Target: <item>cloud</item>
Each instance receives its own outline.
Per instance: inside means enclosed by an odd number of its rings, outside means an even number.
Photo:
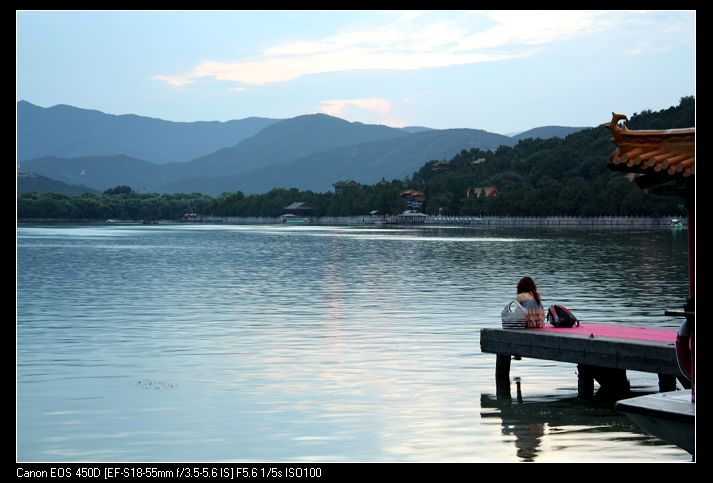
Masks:
[[[170,85],[177,87],[180,87],[185,85],[190,84],[196,81],[188,77],[168,76],[161,75],[157,75],[152,77],[153,79],[160,80],[164,81]]]
[[[622,54],[628,56],[636,56],[641,54],[644,48],[640,45],[638,45],[622,51]]]
[[[391,108],[391,104],[389,100],[378,98],[371,98],[367,99],[342,99],[321,101],[322,106],[322,112],[330,115],[337,116],[342,115],[349,106],[354,106],[365,110],[372,111],[382,114],[388,114]]]
[[[311,40],[295,39],[270,46],[251,59],[241,59],[234,62],[203,61],[182,75],[158,75],[154,78],[179,87],[204,77],[225,81],[257,85],[290,81],[306,75],[361,70],[416,70],[485,62],[491,62],[530,56],[537,51],[534,47],[568,40],[601,32],[621,23],[623,17],[602,12],[572,11],[530,11],[526,12],[494,11],[455,15],[445,20],[433,20],[433,16],[416,13],[406,13],[389,23],[371,28],[350,30]]]

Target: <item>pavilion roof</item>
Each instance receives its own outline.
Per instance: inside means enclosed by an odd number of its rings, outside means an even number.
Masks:
[[[695,175],[695,128],[659,130],[638,130],[630,131],[625,125],[619,126],[618,121],[627,119],[626,115],[613,113],[609,128],[614,136],[614,141],[617,147],[610,157],[609,168],[613,170],[646,174],[668,175],[672,178],[685,178]]]

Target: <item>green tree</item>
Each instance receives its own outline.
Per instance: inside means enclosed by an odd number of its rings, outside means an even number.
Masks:
[[[110,188],[104,191],[103,194],[108,195],[131,194],[135,192],[128,186],[126,185],[119,185],[112,188]]]

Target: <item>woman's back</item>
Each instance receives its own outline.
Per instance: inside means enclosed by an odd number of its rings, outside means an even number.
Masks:
[[[537,328],[544,327],[545,311],[543,306],[540,301],[539,293],[533,280],[529,277],[524,277],[518,284],[518,293],[515,300],[522,305],[527,311],[527,328]]]

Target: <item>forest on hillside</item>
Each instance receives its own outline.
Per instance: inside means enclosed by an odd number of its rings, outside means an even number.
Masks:
[[[433,160],[427,163],[410,178],[353,187],[336,194],[332,192],[320,193],[281,188],[247,196],[241,192],[224,193],[216,197],[195,193],[163,194],[133,192],[129,187],[118,187],[99,194],[86,193],[76,196],[52,193],[22,193],[18,195],[18,219],[178,219],[187,212],[218,216],[278,216],[284,213],[284,207],[297,200],[313,206],[316,216],[366,215],[373,210],[394,215],[407,208],[399,194],[407,188],[425,192],[425,201],[421,211],[431,214],[458,215],[490,215],[537,216],[560,215],[583,216],[619,215],[654,216],[680,213],[680,199],[645,194],[623,174],[610,172],[606,164],[615,147],[608,129],[602,126],[580,131],[563,138],[525,139],[513,147],[502,146],[495,151],[475,149],[463,150],[450,160]],[[682,98],[678,106],[655,112],[648,110],[632,115],[627,125],[631,129],[661,129],[695,127],[695,99],[691,96]],[[473,196],[472,188],[495,187],[500,195],[495,197]]]

